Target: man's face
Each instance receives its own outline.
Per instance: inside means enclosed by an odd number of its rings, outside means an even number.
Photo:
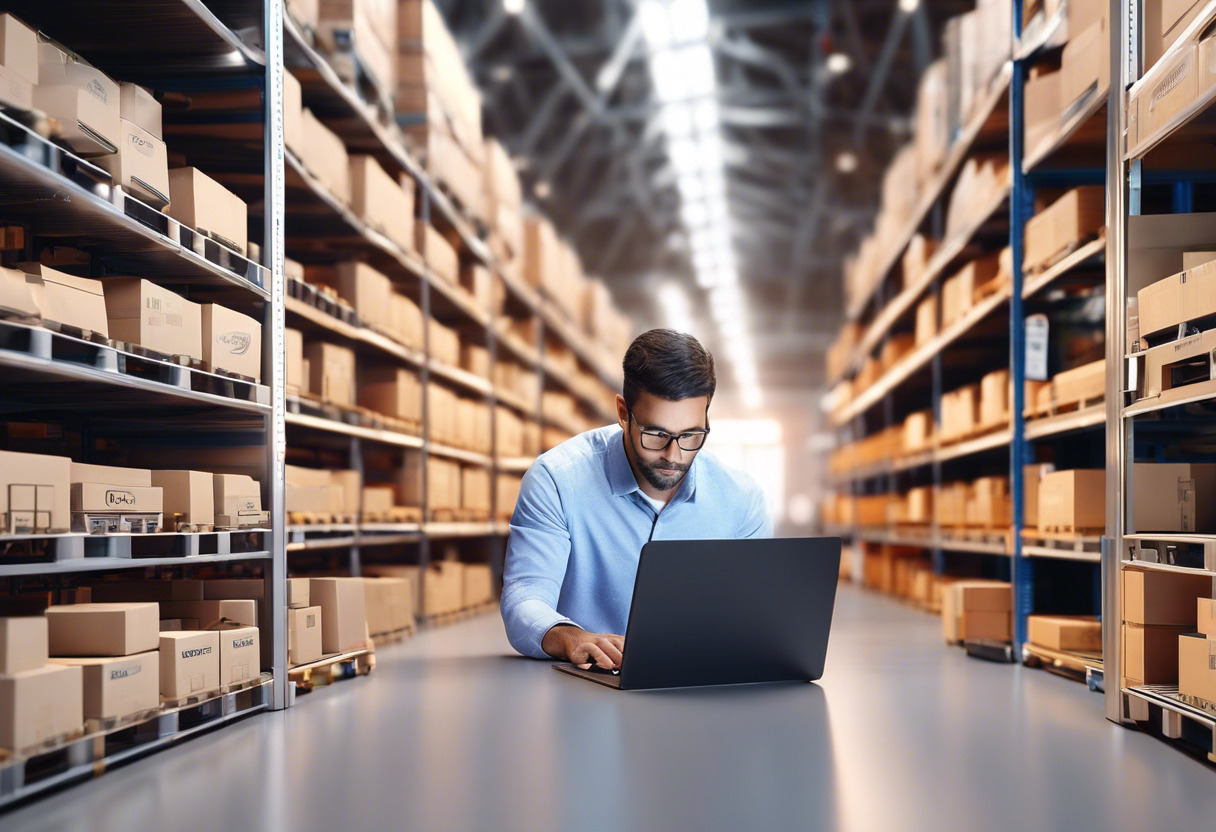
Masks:
[[[691,431],[708,429],[707,412],[710,398],[703,396],[674,401],[670,401],[642,392],[632,410],[632,419],[622,396],[617,397],[619,423],[626,432],[626,447],[629,457],[635,468],[654,489],[663,492],[670,491],[679,485],[699,451],[683,451],[674,440],[663,450],[649,450],[644,447],[641,431],[661,431],[674,436]]]

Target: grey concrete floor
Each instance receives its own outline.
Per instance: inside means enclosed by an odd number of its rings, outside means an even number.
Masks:
[[[821,683],[622,693],[552,671],[548,664],[512,656],[497,616],[473,620],[382,650],[375,673],[301,698],[293,710],[251,718],[1,816],[0,829],[17,830],[314,830],[742,830],[831,829],[1138,830],[1211,828],[1216,811],[1216,771],[1147,736],[1106,722],[1101,695],[1043,672],[980,662],[940,643],[938,619],[851,587],[841,587],[825,678]]]

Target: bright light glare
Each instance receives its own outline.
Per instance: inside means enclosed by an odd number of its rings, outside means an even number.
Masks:
[[[835,163],[837,170],[842,173],[849,174],[855,172],[858,166],[858,159],[856,155],[848,150],[837,155]]]
[[[709,12],[706,0],[671,0],[669,7],[669,19],[678,22],[677,40],[682,43],[704,41],[709,35]]]
[[[666,4],[660,0],[649,0],[640,5],[637,12],[640,16],[643,34],[653,51],[665,50],[670,46],[672,34],[671,21]]]
[[[503,0],[503,10],[510,15],[517,15],[523,12],[525,5],[525,0]]]
[[[712,94],[716,87],[713,58],[708,45],[702,44],[662,52],[651,57],[651,74],[658,101],[668,103],[706,97]]]
[[[757,410],[763,406],[763,398],[761,390],[758,386],[745,386],[742,392],[743,401],[746,408],[750,410]]]
[[[851,59],[847,54],[840,52],[834,52],[827,57],[825,64],[828,72],[834,75],[841,75],[849,71],[853,65]]]
[[[687,227],[696,228],[708,223],[710,216],[709,210],[704,203],[692,202],[687,202],[683,204],[681,211],[682,216]]]
[[[661,112],[663,130],[668,137],[673,138],[690,136],[694,129],[694,115],[691,107],[684,103],[666,105]]]
[[[679,177],[677,184],[681,196],[685,203],[706,198],[707,192],[705,179],[699,174],[684,174]]]
[[[690,331],[693,326],[691,308],[686,293],[678,284],[669,281],[660,287],[658,293],[658,300],[662,311],[669,326],[674,329],[685,332]]]
[[[697,130],[703,133],[709,133],[716,132],[719,128],[719,112],[717,102],[711,98],[699,102],[694,106],[693,121]]]
[[[916,11],[920,4],[920,0],[899,0],[899,7],[901,11],[909,14]]]

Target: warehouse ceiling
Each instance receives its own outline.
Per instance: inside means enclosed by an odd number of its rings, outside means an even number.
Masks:
[[[841,262],[873,223],[883,168],[895,149],[909,139],[918,74],[939,52],[939,35],[945,19],[971,7],[974,3],[904,0],[708,1],[709,22],[699,36],[712,56],[710,99],[717,99],[715,127],[725,181],[725,224],[712,230],[729,241],[739,294],[728,293],[702,267],[696,247],[707,242],[690,233],[689,192],[681,186],[680,164],[655,59],[661,50],[646,18],[646,3],[666,5],[671,15],[669,41],[677,40],[686,21],[680,10],[707,4],[700,0],[439,0],[485,95],[486,128],[516,157],[529,200],[543,207],[579,249],[588,273],[605,276],[620,304],[644,324],[668,324],[687,319],[726,365],[752,360],[751,378],[770,400],[822,387],[823,355],[841,324]],[[737,367],[733,379],[746,392],[748,375]],[[734,305],[748,311],[742,319],[731,319]],[[673,282],[690,301],[684,312]]]

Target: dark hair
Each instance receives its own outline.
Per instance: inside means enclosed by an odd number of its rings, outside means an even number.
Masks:
[[[694,336],[668,329],[653,329],[638,336],[630,345],[623,360],[624,381],[623,396],[628,407],[632,408],[642,391],[669,401],[675,401],[702,396],[712,397],[716,388],[716,377],[713,357]]]

